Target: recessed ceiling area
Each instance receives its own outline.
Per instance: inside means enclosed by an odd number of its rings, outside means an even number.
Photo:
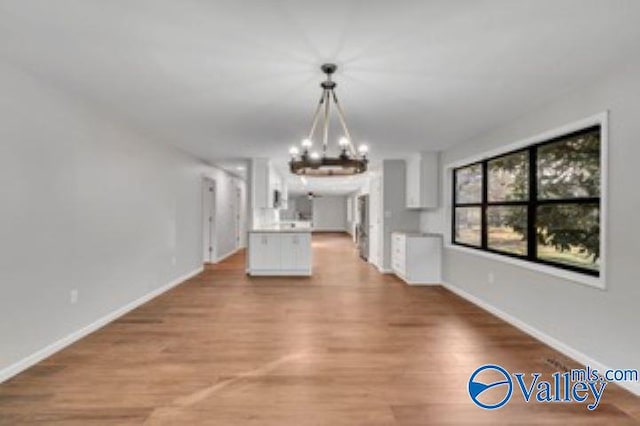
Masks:
[[[212,163],[227,158],[268,157],[285,163],[288,147],[304,138],[320,92],[320,64],[330,60],[340,66],[335,78],[355,142],[366,141],[371,147],[371,160],[401,157],[412,151],[443,149],[472,138],[542,105],[565,92],[598,78],[612,67],[640,58],[640,2],[530,1],[324,1],[130,1],[0,1],[0,59],[7,62],[88,103],[159,142],[173,144]]]

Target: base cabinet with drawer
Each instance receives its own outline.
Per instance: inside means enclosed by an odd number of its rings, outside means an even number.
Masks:
[[[284,276],[295,275],[306,276],[311,275],[312,256],[311,247],[311,235],[307,232],[254,232],[250,232],[249,245],[249,255],[248,274],[253,275],[263,275]]]
[[[396,232],[392,233],[391,260],[393,272],[400,278],[409,284],[416,285],[441,284],[441,263],[442,239],[440,235],[436,234],[408,233]]]

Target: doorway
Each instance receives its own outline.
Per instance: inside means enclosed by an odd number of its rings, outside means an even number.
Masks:
[[[207,178],[203,179],[203,201],[202,205],[203,219],[203,259],[204,263],[214,263],[216,258],[215,244],[216,228],[216,184],[214,180]]]

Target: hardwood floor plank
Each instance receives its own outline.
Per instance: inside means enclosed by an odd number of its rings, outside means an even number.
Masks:
[[[469,399],[466,386],[472,370],[485,363],[498,363],[509,370],[550,374],[562,368],[581,368],[575,362],[441,287],[410,287],[361,261],[348,237],[337,234],[314,235],[314,277],[308,278],[249,277],[244,273],[245,253],[239,253],[216,265],[208,265],[201,274],[144,305],[0,386],[0,425],[42,424],[75,425],[164,425],[187,424],[224,425],[364,425],[491,424],[640,424],[640,399],[614,385],[609,385],[597,410],[589,413],[584,404],[525,404],[515,398],[503,408],[492,412],[479,409]]]

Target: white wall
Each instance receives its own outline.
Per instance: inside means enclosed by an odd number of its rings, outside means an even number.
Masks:
[[[535,135],[608,109],[610,113],[609,126],[608,208],[607,239],[607,287],[605,291],[498,261],[450,249],[445,250],[443,272],[445,281],[473,295],[596,361],[613,368],[638,368],[640,357],[640,338],[638,340],[640,287],[638,283],[638,260],[640,256],[640,227],[635,225],[640,209],[640,197],[637,162],[640,156],[640,69],[627,68],[609,76],[598,83],[566,95],[561,99],[502,128],[442,153],[442,164],[446,164]],[[422,215],[423,229],[448,233],[448,208]],[[445,203],[450,204],[450,176],[443,176],[443,191]],[[495,283],[489,284],[488,273],[494,273]]]
[[[368,261],[381,270],[383,269],[383,250],[384,246],[383,211],[383,180],[381,172],[373,172],[369,180],[369,237],[368,242],[369,246]]]
[[[235,178],[234,186],[240,191],[240,196],[239,205],[234,206],[237,212],[238,210],[240,215],[239,222],[240,237],[239,244],[239,248],[247,248],[247,222],[248,210],[247,206],[248,194],[248,190],[246,182],[243,179]]]
[[[290,197],[287,201],[287,208],[280,211],[280,221],[291,221],[296,220],[296,209],[297,201],[296,197]]]
[[[313,201],[306,195],[302,195],[304,196],[299,196],[295,197],[296,211],[302,213],[303,217],[307,217],[312,218],[313,214]]]
[[[201,267],[202,263],[202,176],[209,175],[218,182],[219,205],[224,207],[233,181],[229,175],[212,168],[181,152],[153,142],[117,123],[91,111],[87,106],[16,70],[0,64],[0,234],[0,380],[14,370],[19,361],[50,344],[73,333],[131,302]],[[218,250],[225,253],[234,242],[229,235],[221,231]],[[224,225],[231,217],[227,208],[218,208],[218,223]],[[69,298],[71,289],[79,290],[79,303],[71,305]]]
[[[347,227],[347,196],[327,196],[314,197],[313,202],[313,231],[346,231]]]
[[[355,231],[358,219],[357,202],[357,197],[356,193],[348,195],[346,200],[347,206],[347,221],[346,228],[347,226],[347,231],[352,237],[355,241],[356,236]]]

